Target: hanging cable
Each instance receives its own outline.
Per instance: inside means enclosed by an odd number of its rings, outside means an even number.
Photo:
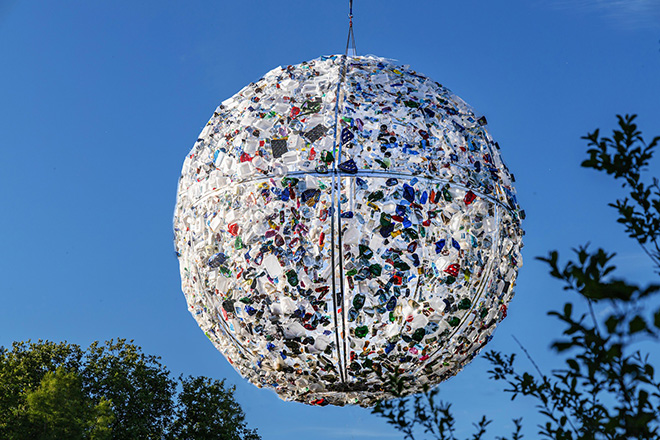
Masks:
[[[346,47],[345,56],[357,56],[355,39],[353,29],[353,0],[349,0],[349,29]]]

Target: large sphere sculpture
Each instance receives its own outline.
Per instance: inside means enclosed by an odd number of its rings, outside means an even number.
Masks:
[[[180,260],[182,287],[191,312],[205,333],[239,373],[259,387],[273,388],[283,399],[315,404],[358,404],[366,407],[392,395],[385,378],[396,372],[408,385],[404,392],[415,393],[455,375],[489,341],[497,323],[505,317],[521,258],[521,215],[508,170],[500,159],[499,148],[485,129],[486,121],[442,85],[414,71],[379,57],[326,56],[294,66],[278,67],[219,105],[185,160],[180,180],[174,222],[176,252]]]

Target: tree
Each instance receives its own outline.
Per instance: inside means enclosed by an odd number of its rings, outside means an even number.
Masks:
[[[30,437],[47,440],[88,438],[96,440],[105,440],[111,438],[111,425],[114,419],[109,400],[102,398],[99,403],[95,405],[82,389],[82,382],[76,373],[66,371],[59,366],[54,372],[49,371],[44,376],[36,390],[26,392],[26,409],[25,414],[28,422],[24,428],[26,432],[30,432]]]
[[[563,336],[552,344],[552,350],[564,356],[565,367],[546,375],[537,368],[535,372],[521,372],[515,362],[516,354],[504,355],[490,350],[486,355],[492,366],[490,378],[506,382],[512,397],[525,396],[535,400],[539,412],[547,421],[539,427],[539,434],[544,438],[565,440],[574,439],[595,440],[608,439],[656,439],[660,437],[660,386],[647,354],[642,353],[637,343],[642,339],[656,343],[660,335],[660,308],[656,302],[660,285],[654,283],[644,287],[615,277],[614,254],[601,249],[590,251],[586,245],[575,250],[575,259],[561,265],[556,250],[538,259],[548,264],[551,276],[562,281],[565,289],[576,294],[586,302],[589,313],[576,316],[572,303],[566,303],[562,311],[552,311],[548,314],[555,317],[564,325]],[[598,129],[584,137],[588,142],[588,158],[581,166],[605,172],[621,182],[629,195],[610,204],[618,213],[618,222],[624,225],[629,237],[637,241],[652,261],[656,270],[660,270],[660,249],[657,242],[660,232],[660,188],[656,177],[646,184],[644,176],[660,136],[646,143],[635,123],[635,115],[618,116],[619,129],[614,129],[612,137],[601,137]],[[438,401],[438,390],[434,389],[417,396],[379,403],[372,412],[384,418],[407,438],[415,439],[420,429],[434,439],[455,439],[455,420],[449,403]],[[484,439],[489,421],[484,417],[475,425],[476,429],[473,439]],[[511,438],[521,439],[522,421],[517,418]],[[399,377],[390,377],[393,389],[402,390],[405,385]],[[597,319],[593,307],[600,307],[603,319]]]
[[[86,354],[86,361],[81,373],[88,394],[96,399],[103,397],[111,401],[116,420],[113,426],[113,439],[129,440],[134,439],[161,439],[173,410],[173,402],[177,382],[171,378],[169,372],[159,361],[158,357],[141,353],[140,348],[123,340],[110,341],[105,344],[92,343]]]
[[[175,419],[168,434],[168,439],[212,440],[218,438],[218,433],[223,433],[221,439],[226,440],[256,440],[260,438],[254,430],[247,429],[244,422],[244,416],[240,407],[233,397],[234,389],[226,390],[223,383],[203,377],[181,378],[182,391],[178,396],[175,414]]]
[[[0,348],[0,438],[11,440],[34,439],[164,439],[237,439],[256,440],[260,438],[255,430],[247,429],[244,414],[239,404],[234,400],[233,389],[225,389],[223,381],[199,377],[172,379],[169,372],[156,356],[145,355],[137,345],[122,339],[101,344],[95,341],[86,351],[74,344],[45,341],[31,342],[15,342],[10,349]]]

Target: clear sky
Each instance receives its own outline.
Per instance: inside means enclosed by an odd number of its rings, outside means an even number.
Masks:
[[[147,353],[157,354],[174,374],[207,375],[234,384],[249,423],[266,439],[314,438],[318,440],[400,437],[363,408],[318,408],[280,401],[273,392],[257,389],[242,379],[208,341],[186,309],[172,242],[172,218],[182,161],[217,105],[276,66],[299,63],[326,54],[343,53],[347,30],[347,1],[256,1],[0,1],[0,346],[27,339],[65,340],[86,346],[93,341],[121,337],[135,340]],[[508,318],[501,323],[489,348],[509,352],[519,350],[511,336],[516,335],[543,370],[558,364],[547,348],[560,329],[545,313],[570,298],[534,258],[556,248],[566,257],[572,247],[588,242],[617,252],[622,275],[644,282],[650,278],[650,267],[640,249],[628,241],[607,204],[622,192],[606,177],[580,167],[587,146],[579,137],[598,127],[609,133],[618,113],[638,113],[640,127],[649,138],[660,133],[660,2],[656,0],[510,0],[419,1],[355,0],[355,33],[358,53],[391,57],[439,81],[488,118],[490,132],[502,147],[502,156],[517,180],[518,199],[527,213],[524,262]],[[533,439],[535,418],[528,402],[500,394],[502,386],[487,379],[488,364],[479,358],[457,376],[441,386],[443,396],[454,403],[461,428],[467,428],[483,414],[495,419],[492,434],[507,435],[513,417],[524,416]]]

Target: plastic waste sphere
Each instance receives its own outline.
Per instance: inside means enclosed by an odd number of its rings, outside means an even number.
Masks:
[[[377,399],[392,397],[385,378],[396,372],[407,381],[409,394],[438,383],[457,373],[489,340],[497,322],[505,317],[521,258],[521,214],[514,195],[512,177],[500,159],[499,148],[485,129],[486,121],[443,86],[414,71],[381,58],[328,56],[294,66],[278,67],[221,104],[203,130],[183,165],[174,219],[175,243],[187,305],[204,332],[240,374],[257,386],[272,388],[284,399],[316,404],[373,406]]]

